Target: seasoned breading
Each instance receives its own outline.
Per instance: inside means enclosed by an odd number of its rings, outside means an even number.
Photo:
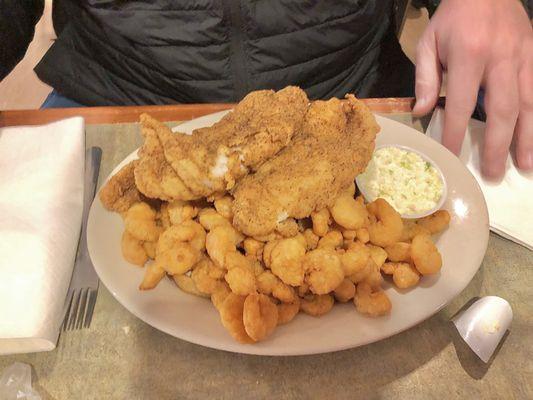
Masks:
[[[114,175],[110,179],[102,189],[99,194],[100,199],[104,207],[108,210],[120,213],[125,213],[134,203],[142,201],[142,196],[135,185],[134,170],[139,161],[135,160],[129,163],[122,168]]]
[[[375,138],[379,128],[373,116],[366,106],[350,94],[344,104],[338,99],[313,102],[306,115],[301,134],[295,136],[292,142],[275,157],[262,165],[255,174],[248,175],[239,182],[234,192],[234,224],[237,229],[250,236],[261,236],[272,232],[279,221],[287,217],[302,218],[309,216],[311,212],[331,205],[340,192],[352,184],[357,174],[363,171],[371,157],[374,148]]]

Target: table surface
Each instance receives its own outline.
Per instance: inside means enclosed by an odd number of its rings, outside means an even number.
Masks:
[[[206,348],[177,339],[155,329],[134,317],[116,301],[104,286],[100,287],[92,324],[89,329],[69,332],[61,336],[56,350],[50,352],[0,357],[0,371],[17,360],[33,365],[34,386],[44,399],[261,399],[265,398],[282,399],[383,399],[533,399],[533,252],[491,233],[487,252],[480,269],[466,289],[443,310],[419,325],[388,339],[359,348],[321,355],[290,357],[263,357],[235,354]],[[472,298],[485,295],[496,295],[506,298],[514,308],[513,326],[489,364],[484,364],[461,340],[449,319]],[[136,113],[147,110],[130,111],[127,117],[107,110],[116,119],[99,117],[100,124],[89,124],[86,128],[86,146],[101,146],[103,153],[100,183],[122,159],[141,144],[138,124],[133,123],[105,124],[101,122],[132,121]],[[421,130],[423,122],[413,119],[410,113],[397,113],[408,110],[402,99],[402,108],[397,107],[398,101],[380,104],[374,110]],[[0,122],[12,125],[16,115],[19,124],[40,123],[71,114],[59,111],[43,117],[40,111],[30,111],[25,113],[31,121],[23,118],[24,114],[0,114]],[[210,105],[203,108],[197,105],[192,114],[196,116],[226,108]],[[164,120],[178,120],[180,106],[171,106],[175,112],[166,115],[158,114]],[[96,116],[90,108],[84,115]]]

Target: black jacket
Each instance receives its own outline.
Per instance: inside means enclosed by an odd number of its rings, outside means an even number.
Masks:
[[[63,12],[54,11],[55,26],[60,32],[56,41],[35,69],[38,76],[65,96],[86,105],[149,104],[239,101],[248,91],[265,88],[278,89],[290,84],[303,87],[311,98],[326,98],[352,92],[361,97],[374,96],[405,96],[413,94],[413,67],[401,51],[392,29],[392,0],[93,0],[56,0]]]

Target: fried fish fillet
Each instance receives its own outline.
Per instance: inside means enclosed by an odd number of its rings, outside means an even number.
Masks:
[[[156,131],[164,152],[165,159],[194,196],[206,197],[215,193],[231,189],[240,178],[255,171],[265,162],[273,157],[281,150],[288,145],[295,134],[300,129],[309,101],[304,91],[296,87],[288,87],[277,92],[270,90],[263,90],[250,93],[233,110],[213,126],[196,130],[192,135],[174,134],[164,126]],[[178,196],[178,200],[187,200]]]
[[[135,168],[135,182],[139,190],[145,195],[149,197],[169,201],[177,199],[184,200],[193,200],[199,198],[199,196],[194,195],[175,172],[165,158],[164,151],[159,139],[157,132],[165,130],[173,134],[167,126],[146,114],[140,116],[142,134],[145,140],[143,145],[138,151],[139,161]]]
[[[123,214],[136,202],[142,201],[143,197],[135,185],[134,170],[138,163],[135,159],[123,167],[119,172],[112,176],[99,193],[100,199],[104,207],[108,210]]]
[[[371,157],[375,144],[375,138],[379,128],[369,109],[352,95],[348,95],[346,103],[334,98],[328,101],[315,101],[308,109],[300,133],[293,138],[292,142],[275,157],[264,163],[256,172],[245,177],[238,183],[233,194],[235,199],[233,206],[235,227],[248,236],[259,236],[266,235],[275,230],[278,224],[289,217],[302,218],[309,216],[313,211],[330,205],[340,192],[352,184],[356,176],[364,170]]]

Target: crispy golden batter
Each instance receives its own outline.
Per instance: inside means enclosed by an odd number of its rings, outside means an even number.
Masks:
[[[104,207],[108,210],[123,214],[135,203],[142,201],[142,196],[135,185],[134,170],[139,161],[135,160],[126,165],[116,174],[109,179],[109,180],[101,190],[99,194],[100,199]]]
[[[375,136],[380,129],[373,116],[366,106],[352,95],[348,95],[344,104],[338,99],[313,102],[307,112],[301,133],[293,138],[292,142],[275,157],[263,164],[255,174],[248,175],[239,182],[234,193],[234,225],[245,234],[251,236],[265,235],[273,231],[279,221],[287,217],[302,218],[309,216],[314,211],[331,205],[340,192],[352,184],[357,174],[364,170],[374,149]]]
[[[142,122],[145,127],[150,123],[157,133],[166,159],[191,193],[199,197],[206,197],[233,187],[236,181],[256,169],[290,143],[293,136],[299,129],[308,106],[307,96],[300,88],[288,87],[277,92],[266,90],[252,92],[237,105],[234,110],[211,127],[195,130],[192,135],[175,134],[162,124],[157,125],[146,116]],[[174,199],[187,200],[180,197]]]

